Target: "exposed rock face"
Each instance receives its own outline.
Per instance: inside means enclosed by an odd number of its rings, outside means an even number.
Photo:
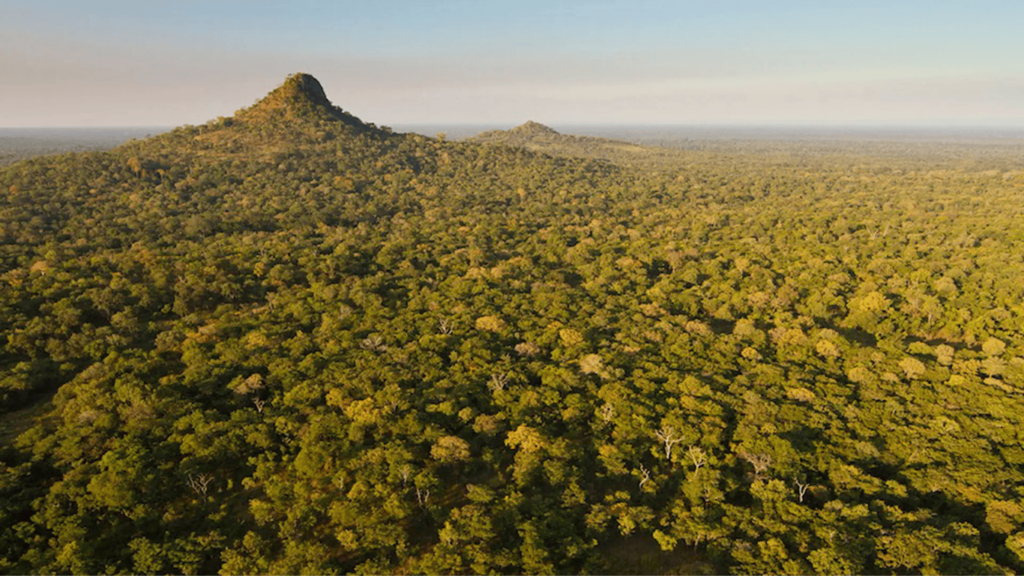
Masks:
[[[284,83],[278,88],[269,94],[264,100],[270,99],[276,96],[278,100],[293,101],[302,101],[332,108],[332,104],[327,97],[321,84],[314,76],[304,73],[296,73],[287,77]]]
[[[315,117],[339,120],[361,132],[372,128],[335,105],[328,99],[322,86],[316,78],[306,73],[296,73],[288,76],[282,84],[252,106],[236,113],[235,119],[259,123],[269,121],[275,118]]]

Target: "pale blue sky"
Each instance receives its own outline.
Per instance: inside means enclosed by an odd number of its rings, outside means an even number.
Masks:
[[[168,125],[197,124],[251,104],[297,70],[319,77],[332,101],[365,120],[379,124],[440,123],[515,124],[529,119],[556,124],[991,125],[1024,127],[1024,2],[1015,0],[935,1],[557,1],[291,1],[176,0],[172,2],[0,0],[0,127]]]

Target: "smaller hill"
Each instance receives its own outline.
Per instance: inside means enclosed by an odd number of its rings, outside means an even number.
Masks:
[[[511,129],[507,131],[508,133],[526,137],[546,135],[549,136],[561,136],[558,132],[549,127],[531,120],[517,127]]]
[[[508,130],[495,130],[487,131],[468,139],[469,142],[504,145],[523,148],[555,156],[567,156],[607,160],[615,163],[632,164],[646,160],[657,151],[631,143],[605,138],[562,134],[549,127],[534,121],[530,121]]]

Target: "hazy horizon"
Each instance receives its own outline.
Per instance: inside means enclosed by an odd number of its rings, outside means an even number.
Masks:
[[[628,139],[654,146],[660,138],[710,140],[739,139],[764,140],[808,139],[837,140],[912,140],[939,141],[945,139],[958,142],[979,141],[993,142],[1004,141],[1024,141],[1024,127],[990,126],[916,126],[800,125],[678,124],[628,124],[539,122],[563,134]],[[60,142],[69,144],[102,142],[114,146],[126,141],[154,136],[173,130],[178,126],[69,126],[65,127],[0,127],[0,143],[16,139],[44,142]],[[433,137],[441,133],[451,139],[465,139],[490,130],[508,130],[526,122],[516,123],[501,122],[461,123],[436,123],[432,122],[381,124],[399,133],[415,133]]]
[[[1024,3],[1006,0],[827,3],[792,0],[770,3],[747,0],[712,2],[592,0],[584,3],[559,0],[478,3],[461,0],[427,3],[408,0],[327,3],[317,1],[240,3],[223,0],[153,4],[106,0],[88,3],[14,0],[0,4],[0,127],[172,126],[201,123],[246,107],[281,83],[287,74],[301,71],[316,75],[335,104],[367,121],[382,125],[516,123],[530,117],[549,124],[883,126],[1024,126],[1024,40],[1016,29],[1024,17]]]
[[[651,147],[686,150],[694,149],[749,153],[776,153],[783,149],[798,156],[831,153],[851,153],[884,156],[915,154],[921,157],[950,159],[967,153],[967,157],[1001,158],[1008,161],[1024,162],[1024,128],[960,127],[851,127],[664,125],[615,125],[550,123],[550,127],[563,134],[603,137]],[[35,156],[67,152],[108,150],[129,141],[159,135],[175,127],[82,127],[0,128],[0,165]],[[455,124],[410,123],[390,126],[395,132],[421,134],[433,137],[443,132],[450,140],[465,140],[489,130],[504,130],[515,126],[507,123]]]
[[[980,124],[976,125],[854,124],[791,124],[639,123],[575,122],[551,122],[529,119],[518,122],[404,122],[391,124],[361,119],[379,126],[386,126],[397,132],[414,131],[436,127],[444,127],[487,130],[507,130],[531,121],[556,129],[629,129],[690,130],[781,131],[831,132],[844,131],[856,133],[886,132],[926,133],[931,132],[972,133],[1001,133],[1010,137],[1024,137],[1024,126]],[[203,124],[158,125],[35,126],[0,126],[0,132],[9,135],[21,133],[29,134],[64,131],[85,133],[91,131],[122,131],[134,133],[152,131],[154,135],[183,126]]]

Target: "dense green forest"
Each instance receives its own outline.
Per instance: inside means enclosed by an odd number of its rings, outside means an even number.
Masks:
[[[1005,170],[914,170],[874,164],[778,163],[709,153],[641,167],[475,142],[453,142],[374,127],[333,106],[313,77],[296,74],[258,103],[236,114],[105,151],[36,158],[0,169],[0,573],[613,573],[642,572],[1007,574],[1024,571],[1024,173]]]

